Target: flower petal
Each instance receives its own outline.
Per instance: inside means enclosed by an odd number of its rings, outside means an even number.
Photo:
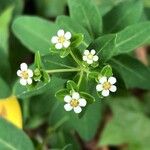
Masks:
[[[95,55],[96,52],[93,48],[90,53],[93,55]]]
[[[74,99],[78,100],[80,97],[79,93],[77,92],[73,92],[72,95],[72,99]]]
[[[27,71],[28,67],[29,66],[25,63],[21,63],[20,67],[21,69],[21,71]]]
[[[22,71],[20,70],[19,71],[18,69],[17,74],[20,78],[21,76]]]
[[[70,40],[71,38],[71,33],[70,32],[66,32],[65,35],[64,35],[66,40]]]
[[[71,97],[70,95],[66,95],[64,98],[64,101],[68,103],[70,102],[72,98]]]
[[[84,55],[88,55],[90,53],[89,50],[85,50],[84,53]]]
[[[91,59],[87,59],[87,63],[90,64],[94,63],[93,62],[93,60]]]
[[[57,34],[60,38],[60,36],[64,36],[65,33],[63,29],[59,29],[61,30],[58,30]]]
[[[115,85],[112,85],[109,90],[112,92],[116,92],[117,88]]]
[[[107,77],[104,76],[100,78],[99,81],[101,84],[102,84],[107,81]]]
[[[57,36],[53,36],[51,40],[52,43],[54,44],[58,43],[58,37]]]
[[[32,84],[32,80],[33,79],[29,78],[28,77],[27,82],[30,86]]]
[[[114,77],[110,77],[108,80],[108,82],[112,83],[110,84],[115,84],[116,82],[116,78]]]
[[[70,43],[71,42],[66,40],[63,44],[64,47],[67,48],[69,47]]]
[[[79,100],[79,106],[84,107],[86,106],[87,102],[85,99],[81,98]]]
[[[83,56],[83,61],[87,61],[87,56]]]
[[[73,108],[69,103],[64,105],[64,109],[67,111],[71,111]]]
[[[99,58],[96,54],[94,57],[93,55],[93,60],[96,61],[98,61]]]
[[[20,80],[20,84],[24,86],[27,85],[27,80],[21,78]]]
[[[56,49],[62,49],[63,45],[61,43],[57,43],[55,46]]]
[[[103,90],[102,93],[103,96],[105,97],[109,96],[109,92],[110,94],[109,90]]]
[[[30,69],[28,69],[28,73],[29,77],[33,77],[33,71]]]
[[[97,92],[98,91],[102,91],[103,89],[103,88],[102,84],[98,84],[96,87]]]
[[[74,112],[76,113],[80,113],[82,110],[80,106],[76,106],[78,107],[74,107]]]

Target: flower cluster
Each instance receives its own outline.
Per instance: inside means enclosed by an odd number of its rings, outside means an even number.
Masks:
[[[98,64],[99,58],[98,54],[95,49],[87,50],[88,49],[84,50],[82,58],[82,61],[88,65],[82,65],[82,63],[80,63],[80,60],[76,60],[76,59],[74,55],[70,53],[73,59],[80,65],[80,69],[72,69],[69,71],[76,71],[78,70],[82,72],[78,82],[78,85],[76,86],[79,86],[81,81],[83,77],[83,72],[85,71],[86,73],[89,72],[91,67],[97,67],[99,63]],[[75,89],[73,89],[73,92],[71,89],[70,94],[64,95],[64,103],[65,101],[64,109],[67,111],[71,111],[72,109],[75,113],[79,113],[83,110],[81,109],[87,105],[87,101],[88,99],[83,96],[83,97],[79,94],[82,92],[75,92]],[[22,63],[20,66],[20,68],[17,72],[17,74],[20,78],[20,84],[24,85],[23,86],[27,85],[31,85],[33,81],[33,77],[34,77],[34,81],[38,82],[40,81],[42,77],[42,73],[40,72],[40,68],[36,68],[33,72],[31,69],[28,69],[28,65],[26,63]],[[73,37],[71,33],[69,31],[65,32],[63,29],[59,29],[61,30],[58,30],[57,35],[52,37],[51,40],[51,42],[54,46],[56,51],[60,49],[60,53],[62,48],[64,50],[68,50],[67,55],[68,54],[69,50],[72,50],[72,46],[71,43],[73,39],[71,38]],[[96,86],[96,91],[101,93],[100,94],[104,97],[105,97],[109,96],[110,92],[116,92],[117,89],[115,85],[114,85],[116,82],[116,78],[110,75],[110,74],[105,76],[101,73],[99,73],[100,79],[99,77],[98,83]],[[55,71],[58,72],[60,71],[54,70],[49,70],[48,73],[55,72]],[[67,70],[65,69],[64,69],[65,72]],[[63,70],[63,69],[62,68],[61,73]],[[70,48],[70,49],[67,48],[71,47]],[[85,69],[89,68],[88,69],[88,70]],[[92,65],[95,64],[97,65]],[[42,72],[45,73],[47,72]]]

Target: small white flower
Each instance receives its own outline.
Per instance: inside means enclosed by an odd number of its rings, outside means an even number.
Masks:
[[[66,32],[66,34],[63,29],[60,29],[59,31],[58,29],[57,36],[53,36],[51,40],[52,43],[55,44],[55,48],[57,49],[68,48],[69,47],[71,42],[70,41],[70,40],[72,36],[70,32]]]
[[[64,100],[67,104],[64,105],[64,109],[67,111],[71,111],[73,109],[75,113],[79,113],[83,110],[82,109],[81,107],[85,107],[87,103],[85,99],[80,97],[79,93],[78,92],[74,92],[70,95],[66,95],[64,98]]]
[[[91,51],[87,50],[84,51],[83,61],[85,61],[89,64],[93,64],[91,63],[98,61],[99,57],[96,55],[96,52],[93,48]]]
[[[22,63],[20,66],[20,70],[17,71],[17,74],[20,78],[20,84],[24,85],[25,87],[25,85],[30,84],[28,85],[32,84],[33,71],[30,69],[28,69],[28,65],[26,63]]]
[[[102,95],[105,97],[109,96],[111,90],[111,92],[116,92],[117,89],[115,85],[114,85],[116,82],[116,78],[114,77],[109,77],[107,80],[107,77],[103,76],[105,77],[101,77],[99,80],[99,84],[96,86],[96,90],[99,91],[97,92],[102,91]]]

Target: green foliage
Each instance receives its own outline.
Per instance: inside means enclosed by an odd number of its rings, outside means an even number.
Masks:
[[[1,130],[0,139],[0,149],[11,150],[26,150],[26,149],[30,150],[34,150],[32,142],[30,140],[25,133],[16,127],[6,121],[1,118],[0,121],[0,132]]]
[[[14,22],[12,28],[14,33],[21,41],[27,48],[33,52],[35,52],[40,51],[41,55],[46,54],[49,52],[50,42],[51,37],[56,33],[57,29],[56,25],[55,25],[51,22],[49,22],[45,20],[38,17],[34,17],[25,16],[21,17],[18,17]]]
[[[105,129],[104,130],[101,140],[99,141],[99,145],[117,145],[121,144],[126,143],[129,145],[129,149],[132,149],[134,146],[134,149],[138,150],[142,149],[144,150],[148,150],[149,146],[149,142],[148,142],[150,137],[148,136],[150,135],[149,130],[150,121],[149,118],[144,115],[142,110],[141,103],[139,102],[134,98],[130,97],[124,98],[120,97],[114,101],[111,101],[109,105],[112,108],[113,114],[114,115],[112,120],[107,124]]]
[[[136,25],[131,25],[127,27],[123,30],[115,34],[107,35],[105,35],[96,39],[90,46],[90,48],[92,47],[98,50],[98,55],[101,57],[102,61],[105,61],[116,55],[122,54],[124,53],[128,53],[141,46],[147,45],[150,41],[149,30],[150,32],[150,22],[143,22],[145,23],[134,24]]]
[[[49,149],[49,144],[51,149],[81,149],[79,140],[83,143],[83,147],[87,148],[84,143],[91,140],[95,143],[94,138],[96,134],[100,137],[98,146],[106,146],[110,145],[117,146],[123,144],[128,144],[128,150],[148,150],[150,146],[149,143],[150,135],[149,130],[150,120],[144,113],[150,114],[148,109],[149,103],[149,95],[145,97],[145,93],[150,89],[150,67],[146,66],[136,59],[134,52],[137,48],[146,46],[150,44],[150,27],[148,2],[143,4],[143,0],[67,0],[61,0],[33,1],[25,1],[25,14],[33,13],[47,17],[47,20],[36,16],[25,15],[16,16],[22,12],[23,1],[19,0],[12,1],[10,0],[2,0],[0,5],[0,87],[4,90],[0,90],[0,98],[4,98],[13,94],[19,98],[22,106],[24,127],[32,136],[35,145],[35,149]],[[0,118],[0,136],[1,140],[0,149],[24,149],[33,150],[32,144],[23,132],[17,129]],[[71,94],[72,90],[78,92],[80,97],[85,99],[87,103],[80,114],[76,114],[72,111],[67,113],[64,108],[64,97]],[[117,80],[117,93],[112,94],[112,97],[107,99],[103,97],[102,92],[96,92],[98,81],[101,76],[109,77],[114,76]],[[20,62],[25,62],[31,64],[29,68],[33,71],[32,84],[25,86],[20,85],[19,81],[16,77],[16,72]],[[58,29],[63,29],[65,33],[70,31],[71,35],[71,39],[58,35]],[[112,83],[103,81],[102,85],[102,91],[112,88]],[[50,41],[54,35],[57,42],[63,45],[63,49],[59,49]],[[111,120],[104,126],[106,115],[104,115],[112,110]],[[138,99],[144,100],[142,104],[136,98],[130,97],[125,97],[130,94],[138,96]],[[20,77],[28,79],[27,75],[24,71]],[[94,63],[87,63],[85,59],[92,59]],[[64,47],[64,41],[70,42],[69,46]],[[99,57],[98,61],[94,60],[95,54]],[[28,2],[34,9],[28,8]],[[4,132],[8,128],[9,135]],[[98,133],[98,128],[102,129],[102,132]],[[97,52],[91,55],[93,49]],[[9,33],[9,29],[10,23],[12,26]],[[143,89],[141,91],[136,89]],[[133,89],[134,93],[130,89]]]
[[[143,8],[143,4],[141,0],[135,0],[131,1],[126,1],[116,6],[104,16],[104,32],[111,33],[111,32],[115,32],[119,31],[127,26],[138,22],[139,21],[142,14]]]
[[[80,3],[79,4],[78,0],[73,0],[75,1],[70,0],[68,1],[70,13],[71,18],[79,23],[85,27],[93,38],[99,36],[102,30],[102,19],[97,7],[96,6],[92,1],[93,0],[84,0],[80,1]],[[78,11],[79,10],[81,11]]]
[[[146,89],[150,89],[150,82],[149,77],[150,73],[150,69],[144,65],[136,59],[130,56],[126,55],[120,55],[110,61],[110,63],[121,76],[122,77],[127,88],[135,88]]]

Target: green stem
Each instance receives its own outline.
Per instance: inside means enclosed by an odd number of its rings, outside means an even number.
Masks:
[[[67,72],[77,72],[81,70],[78,68],[72,68],[70,69],[58,69],[50,70],[46,70],[47,73],[54,73]]]
[[[81,83],[83,76],[84,72],[82,70],[80,74],[80,75],[77,86],[79,87]]]
[[[90,46],[84,41],[82,41],[82,44],[86,47]]]
[[[80,61],[76,58],[72,51],[70,51],[70,54],[75,61],[80,67],[81,65]]]

